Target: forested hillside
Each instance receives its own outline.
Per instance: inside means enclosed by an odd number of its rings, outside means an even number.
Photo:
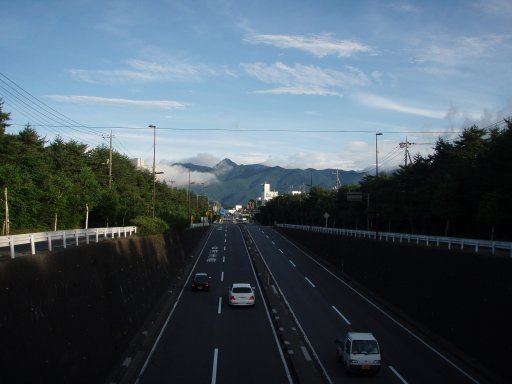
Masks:
[[[6,232],[6,205],[8,209],[10,235],[21,232],[81,228],[85,227],[86,211],[89,210],[88,227],[121,226],[152,222],[153,175],[149,170],[137,169],[127,157],[113,150],[112,159],[111,178],[109,174],[109,156],[110,149],[106,146],[91,148],[85,144],[75,141],[66,142],[59,138],[49,142],[28,125],[17,134],[6,134],[10,114],[2,110],[2,103],[0,99],[0,166],[1,208],[2,234]],[[197,220],[207,210],[207,199],[201,196],[188,195],[187,190],[173,189],[164,183],[156,182],[156,189],[155,217],[160,229],[183,227],[188,223],[187,217],[189,212]],[[190,206],[189,199],[195,203]]]
[[[512,238],[512,120],[506,119],[494,127],[485,129],[474,126],[467,128],[454,142],[439,138],[432,154],[424,157],[417,154],[412,163],[387,174],[381,173],[377,179],[373,176],[366,176],[359,185],[346,187],[336,191],[313,188],[308,195],[281,196],[271,201],[261,211],[260,219],[267,224],[274,221],[325,226],[324,212],[329,214],[327,225],[339,227],[386,231],[509,240]],[[362,202],[346,201],[349,192],[362,192]]]

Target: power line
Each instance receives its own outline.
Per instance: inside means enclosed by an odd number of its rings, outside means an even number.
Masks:
[[[31,103],[33,108],[37,109],[37,113],[44,115],[51,120],[60,124],[64,123],[67,124],[74,124],[74,128],[82,128],[85,130],[82,132],[88,132],[88,127],[84,125],[77,122],[54,109],[43,102],[26,90],[2,73],[0,71],[0,76],[6,79],[6,81],[1,78],[0,77],[0,81],[6,85],[19,95],[24,98],[30,103]]]
[[[0,71],[0,96],[5,99],[8,105],[22,114],[28,116],[33,121],[39,124],[29,124],[33,127],[42,127],[50,129],[51,132],[58,134],[64,134],[57,129],[66,127],[76,132],[97,137],[97,132],[82,124],[66,116],[43,102],[2,73]],[[12,127],[18,124],[11,124]]]
[[[363,133],[374,134],[378,131],[370,130],[349,130],[335,129],[331,130],[321,129],[322,130],[308,129],[303,130],[295,129],[275,129],[263,128],[259,129],[255,128],[251,129],[223,128],[195,128],[159,127],[159,130],[184,131],[215,131],[238,132],[244,133],[245,132],[278,132],[301,133]],[[410,130],[408,131],[385,131],[385,133],[398,134],[450,134],[463,132],[463,130],[457,131],[452,130],[448,131],[418,131]],[[87,128],[97,130],[113,129],[134,130],[146,130],[146,127],[122,126],[87,126]],[[72,128],[77,127],[74,125],[53,125],[54,128]],[[44,127],[47,125],[39,125],[38,126]]]

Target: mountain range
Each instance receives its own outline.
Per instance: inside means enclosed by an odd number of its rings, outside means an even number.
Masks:
[[[270,167],[261,164],[245,165],[239,165],[228,159],[224,159],[212,167],[197,165],[189,163],[176,163],[172,165],[187,167],[193,172],[213,174],[217,181],[213,183],[208,183],[206,193],[210,200],[216,200],[226,207],[234,206],[238,204],[245,206],[251,199],[257,200],[262,194],[262,183],[269,183],[271,191],[278,191],[280,195],[297,191],[307,192],[311,185],[328,189],[336,187],[337,171],[340,185],[358,184],[369,172],[347,171],[331,169],[318,170],[310,168],[306,169],[287,169],[277,166]],[[192,185],[190,190],[199,195],[205,193],[200,185]]]

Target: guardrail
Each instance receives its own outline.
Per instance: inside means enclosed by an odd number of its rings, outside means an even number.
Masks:
[[[6,236],[0,236],[0,250],[4,248],[9,248],[11,260],[15,258],[15,246],[30,244],[30,251],[32,255],[36,254],[36,243],[46,242],[48,251],[52,251],[52,246],[54,242],[61,242],[63,248],[66,248],[70,239],[77,247],[80,242],[85,240],[85,244],[89,244],[92,238],[95,243],[99,242],[100,238],[103,239],[119,237],[126,237],[136,233],[136,226],[130,226],[126,227],[95,228],[87,229],[82,229],[58,231],[44,232]]]
[[[466,247],[474,248],[475,252],[479,252],[481,248],[489,249],[494,256],[496,250],[501,250],[508,251],[510,257],[512,257],[512,242],[505,242],[486,240],[462,238],[433,236],[409,234],[371,231],[347,229],[310,226],[287,224],[281,224],[277,223],[276,226],[286,228],[305,230],[316,232],[332,234],[343,236],[349,236],[359,238],[363,238],[383,240],[404,243],[402,242],[440,246],[440,244],[446,244],[447,248],[451,250],[455,246],[462,250]]]
[[[191,229],[207,226],[211,225],[208,223],[191,223],[190,226]]]

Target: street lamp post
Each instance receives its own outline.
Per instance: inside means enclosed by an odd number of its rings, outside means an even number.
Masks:
[[[380,132],[379,132],[375,134],[375,149],[376,165],[375,163],[376,169],[375,190],[375,204],[376,208],[375,221],[375,229],[376,234],[375,239],[377,239],[379,230],[379,207],[378,180],[379,175],[378,170],[378,136],[380,136],[384,134]]]
[[[153,128],[154,134],[153,156],[152,177],[153,181],[152,196],[152,213],[153,219],[155,216],[155,199],[156,181],[155,168],[156,148],[156,126],[154,125],[149,125],[148,128]]]
[[[379,175],[378,172],[378,139],[377,141],[378,136],[383,135],[383,133],[376,133],[375,136],[375,147],[376,165],[376,177],[377,179]]]
[[[188,188],[187,192],[188,208],[188,216],[189,224],[192,224],[191,210],[190,203],[190,193],[191,195],[190,189],[190,185],[195,183],[190,181],[190,168],[188,168]]]

